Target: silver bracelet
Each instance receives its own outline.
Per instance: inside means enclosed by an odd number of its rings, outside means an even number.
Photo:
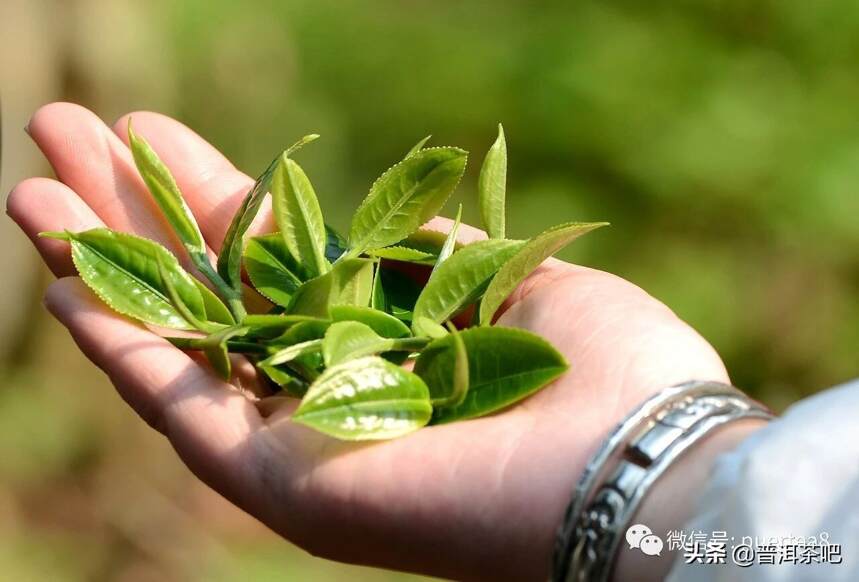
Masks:
[[[772,419],[770,411],[733,387],[715,382],[689,382],[665,390],[649,399],[624,419],[609,436],[587,465],[577,485],[555,543],[552,573],[552,582],[604,582],[608,580],[622,535],[643,498],[653,484],[671,464],[696,442],[716,428],[732,421],[744,418]]]

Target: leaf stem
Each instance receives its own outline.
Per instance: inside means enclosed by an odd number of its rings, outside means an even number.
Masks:
[[[252,354],[264,354],[268,352],[265,346],[251,342],[236,340],[228,340],[226,343],[228,351],[235,353]],[[186,350],[202,350],[210,344],[205,338],[173,337],[165,337],[165,339],[176,347]]]
[[[247,314],[241,296],[241,292],[228,284],[214,268],[211,264],[206,254],[202,253],[192,253],[191,256],[192,261],[201,273],[206,276],[216,288],[217,292],[226,303],[230,311],[237,322],[241,322]]]
[[[359,258],[363,252],[357,248],[349,248],[337,258],[334,263],[335,264],[345,261],[350,259]]]

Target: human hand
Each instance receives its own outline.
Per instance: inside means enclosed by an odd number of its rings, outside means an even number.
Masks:
[[[75,277],[66,242],[37,238],[39,231],[67,229],[77,231],[105,225],[151,238],[184,255],[138,176],[126,143],[127,116],[108,129],[94,114],[76,105],[57,103],[39,109],[28,130],[55,170],[59,181],[35,177],[18,184],[7,199],[7,211],[32,240],[59,280],[49,287],[46,306],[68,329],[85,354],[108,375],[124,399],[151,425],[168,437],[183,461],[206,483],[280,534],[314,554],[333,559],[460,579],[533,580],[547,577],[553,538],[582,467],[612,427],[638,403],[662,388],[690,379],[728,381],[724,366],[712,347],[668,309],[633,284],[606,273],[550,259],[523,283],[507,303],[497,324],[526,328],[546,338],[568,358],[573,368],[552,385],[501,414],[424,429],[397,440],[359,445],[335,441],[289,421],[289,405],[271,414],[246,394],[219,380],[208,368],[144,327],[111,312]],[[170,167],[211,248],[217,250],[234,211],[253,180],[235,169],[224,157],[185,126],[158,114],[134,113],[134,125]],[[254,228],[258,232],[274,229],[266,207]],[[462,241],[482,237],[479,231],[462,228]],[[448,222],[437,219],[429,226],[444,229]]]

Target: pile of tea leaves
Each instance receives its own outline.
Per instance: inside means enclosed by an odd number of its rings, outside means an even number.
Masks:
[[[543,388],[569,369],[564,357],[544,339],[525,330],[492,325],[499,308],[522,281],[546,259],[582,235],[606,224],[566,222],[527,240],[507,239],[505,228],[507,153],[503,128],[485,157],[478,180],[479,209],[489,238],[461,246],[457,242],[462,206],[447,235],[420,228],[441,210],[458,185],[466,167],[467,151],[454,147],[425,147],[428,137],[414,146],[400,162],[381,174],[355,212],[346,237],[327,226],[311,182],[294,157],[300,148],[319,136],[308,135],[275,158],[246,195],[225,236],[215,262],[196,222],[168,168],[129,122],[129,139],[135,163],[150,193],[183,246],[189,261],[206,283],[183,268],[176,256],[155,241],[101,227],[81,232],[45,232],[40,235],[68,241],[80,278],[113,310],[156,327],[197,332],[167,339],[184,350],[204,352],[214,372],[227,381],[233,373],[229,354],[243,354],[276,392],[302,399],[291,419],[342,440],[392,439],[431,424],[470,419],[501,410]],[[245,236],[268,193],[279,232],[251,237]],[[248,313],[249,286],[271,303],[267,311]]]

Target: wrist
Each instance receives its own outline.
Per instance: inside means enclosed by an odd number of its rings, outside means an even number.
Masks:
[[[630,521],[630,525],[639,523],[648,526],[652,532],[664,540],[668,531],[681,530],[697,508],[700,497],[708,482],[717,458],[724,453],[731,451],[752,434],[766,425],[768,421],[752,418],[732,422],[720,427],[704,437],[680,458],[655,482]],[[616,582],[635,579],[645,582],[662,580],[667,576],[676,554],[664,550],[658,556],[649,556],[639,551],[632,551],[623,543],[617,553],[611,579]]]
[[[751,419],[771,419],[771,412],[733,387],[718,382],[691,381],[667,389],[654,395],[630,413],[609,435],[591,459],[579,480],[557,536],[553,560],[552,580],[597,580],[605,582],[612,579],[625,539],[630,546],[651,558],[661,553],[664,544],[658,530],[640,520],[645,518],[643,502],[649,499],[649,506],[665,529],[676,523],[682,525],[691,512],[693,491],[703,485],[718,454],[738,444],[749,433],[740,429]],[[661,579],[656,565],[647,566],[647,573],[635,568],[642,566],[633,562],[636,579]],[[652,494],[658,483],[669,494],[654,498]],[[676,477],[665,481],[669,471]]]

